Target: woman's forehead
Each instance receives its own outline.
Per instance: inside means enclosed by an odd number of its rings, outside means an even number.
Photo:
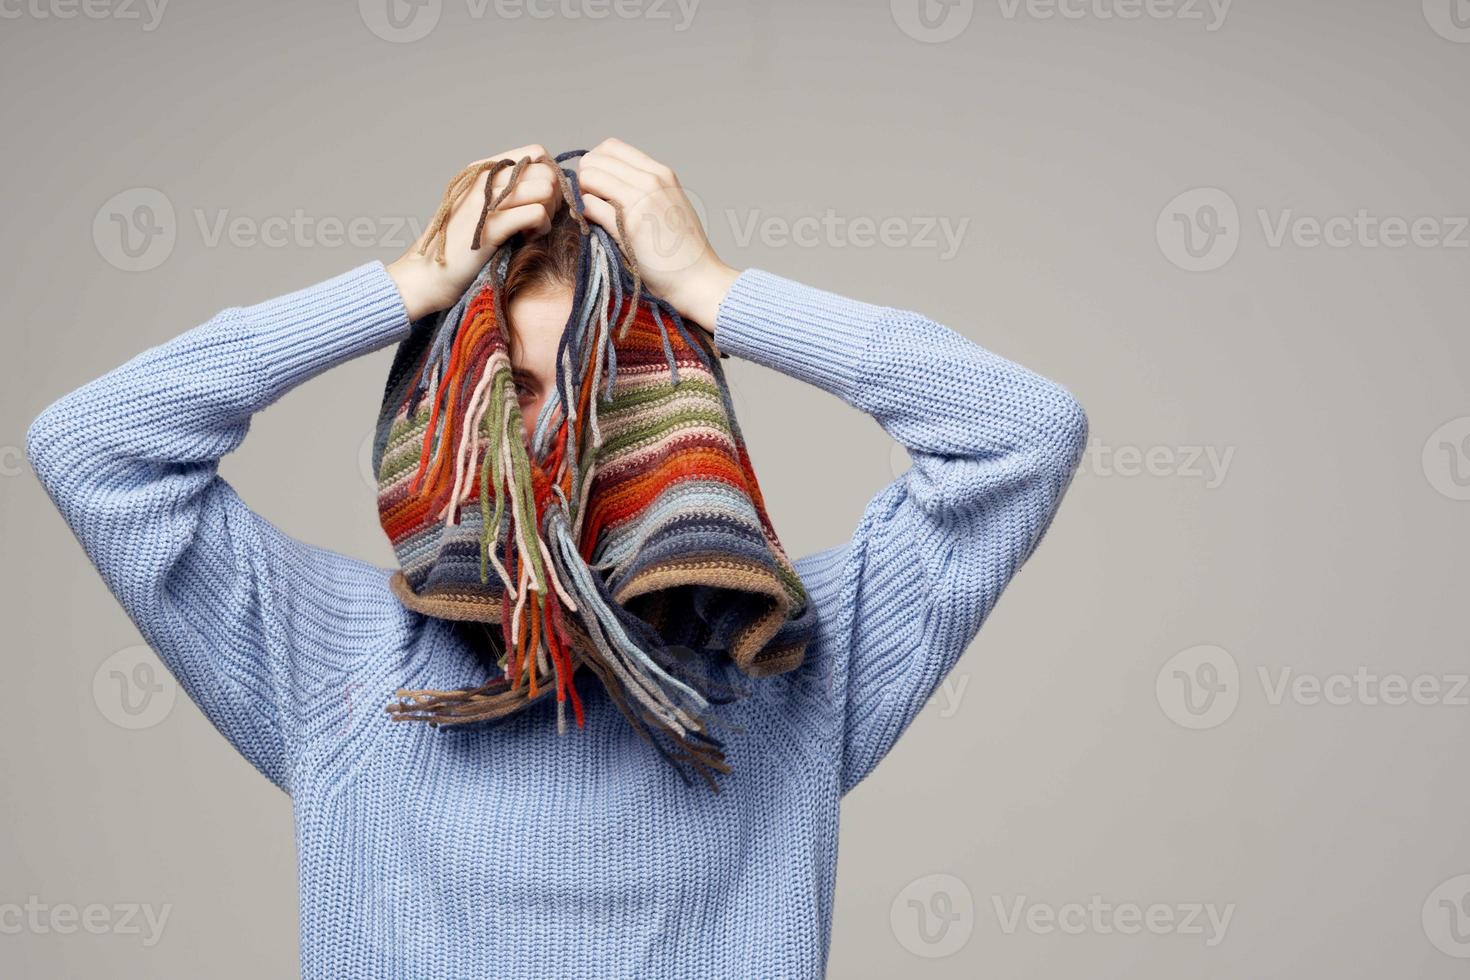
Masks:
[[[519,293],[512,299],[507,310],[512,335],[511,360],[518,367],[538,373],[550,373],[554,364],[557,347],[571,311],[573,295],[571,289],[539,289]]]

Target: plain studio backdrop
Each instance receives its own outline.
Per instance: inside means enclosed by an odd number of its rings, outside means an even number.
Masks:
[[[5,688],[0,723],[0,976],[38,978],[280,977],[298,970],[296,882],[290,801],[241,760],[173,685],[54,510],[23,458],[25,427],[50,401],[230,306],[259,301],[402,251],[463,163],[530,142],[570,150],[615,134],[674,166],[701,206],[720,255],[858,298],[919,311],[1072,389],[1091,417],[1091,448],[1053,527],[956,669],[887,760],[844,801],[831,977],[1460,977],[1470,963],[1470,790],[1464,766],[1470,715],[1464,618],[1470,503],[1467,175],[1470,6],[1461,0],[883,0],[794,3],[644,0],[341,0],[314,2],[3,0],[0,4],[7,379],[0,392]],[[221,471],[254,509],[293,535],[389,567],[366,459],[390,352],[384,349],[312,379],[262,414]],[[839,543],[907,458],[872,420],[814,388],[733,358],[726,367],[774,523],[793,557]]]

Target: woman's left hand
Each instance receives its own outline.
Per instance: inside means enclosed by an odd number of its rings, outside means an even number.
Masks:
[[[624,247],[631,249],[649,289],[670,303],[685,318],[701,326],[713,336],[719,305],[740,273],[722,261],[711,246],[695,210],[672,170],[619,139],[607,139],[582,157],[578,172],[587,217],[617,239],[622,237],[611,202],[616,202],[623,210]]]

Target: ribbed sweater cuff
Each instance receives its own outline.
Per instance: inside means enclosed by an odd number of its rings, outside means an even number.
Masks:
[[[264,385],[263,402],[269,404],[300,383],[343,362],[404,339],[410,331],[410,320],[397,288],[381,261],[375,260],[318,283],[254,305],[239,308],[236,316],[251,344],[249,355]]]
[[[750,268],[741,273],[723,300],[716,316],[715,341],[722,352],[758,363],[814,385],[856,405],[867,347],[873,327],[887,309],[803,284],[760,269]]]

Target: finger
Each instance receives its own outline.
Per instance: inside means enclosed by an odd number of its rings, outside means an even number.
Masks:
[[[556,186],[554,172],[550,165],[539,163],[524,166],[516,180],[517,188],[528,185],[540,188]],[[490,192],[492,197],[501,194],[509,184],[515,168],[511,167],[503,167],[495,173]]]
[[[612,172],[595,165],[584,165],[578,172],[579,180],[583,189],[607,201],[614,201],[626,208],[647,194],[646,190],[633,186]]]
[[[487,222],[487,236],[481,251],[496,249],[516,233],[544,234],[551,229],[551,210],[547,205],[540,203],[533,203],[501,211],[493,212]]]
[[[534,179],[555,180],[555,171],[553,165],[545,162],[531,162],[522,168],[520,180]],[[510,174],[514,170],[514,166],[505,166],[495,174],[494,185],[496,189],[503,188],[510,178]]]
[[[617,236],[616,213],[610,203],[601,197],[588,193],[584,191],[582,198],[585,216],[615,237]]]
[[[524,204],[540,202],[549,203],[560,198],[560,189],[549,168],[541,167],[534,170],[528,167],[522,174],[507,198],[499,203],[500,210]],[[507,170],[505,180],[496,180],[498,186],[493,193],[497,195],[502,193],[509,178]]]
[[[475,161],[475,165],[498,160],[505,159],[516,161],[528,156],[532,162],[548,161],[552,158],[541,144],[532,144],[527,146],[517,148],[500,153]]]
[[[604,229],[621,250],[626,253],[634,249],[632,243],[626,239],[624,233],[618,228],[617,212],[612,203],[602,198],[584,193],[583,197],[584,213],[587,218]]]
[[[662,179],[673,179],[673,172],[669,167],[655,160],[644,152],[617,138],[607,138],[591,152],[607,154]]]
[[[590,154],[584,159],[583,166],[605,171],[617,177],[632,187],[639,188],[643,194],[653,193],[664,186],[658,177],[621,159],[604,154],[594,155]]]

